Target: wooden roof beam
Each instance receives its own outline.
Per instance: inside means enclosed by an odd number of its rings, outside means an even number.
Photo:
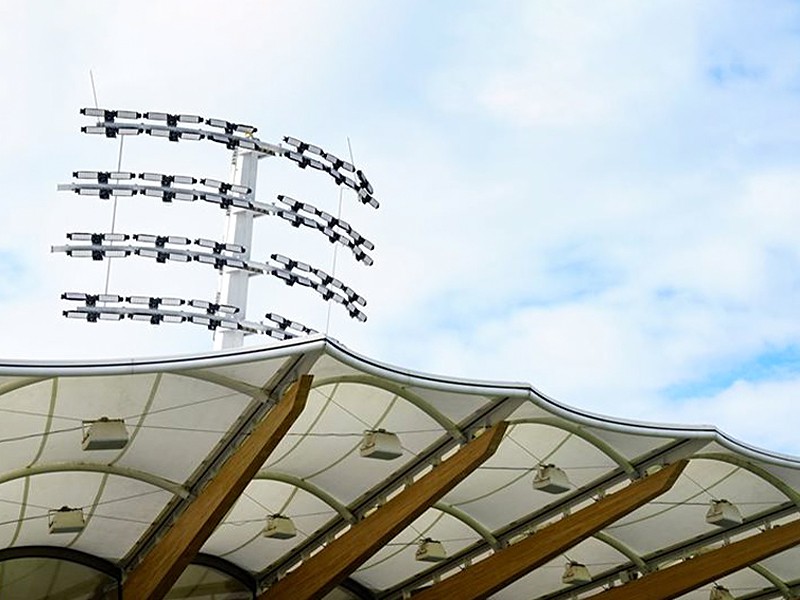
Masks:
[[[362,520],[352,526],[350,530],[334,540],[264,592],[258,600],[317,600],[323,597],[436,502],[494,454],[502,439],[507,426],[506,422],[500,422],[463,446],[454,454]]]
[[[164,597],[225,516],[300,414],[304,409],[313,376],[303,375],[285,391],[281,399],[266,415],[239,447],[227,460],[212,479],[177,519],[158,543],[146,554],[144,558],[128,575],[123,584],[123,597],[156,600]]]
[[[607,526],[669,490],[688,463],[682,460],[599,500],[594,504],[569,515],[514,544],[503,549],[432,586],[414,594],[414,600],[476,600],[486,598],[550,561]]]
[[[800,544],[800,520],[796,520],[788,524],[774,527],[766,531],[746,538],[714,550],[686,560],[678,564],[649,574],[639,579],[593,596],[592,600],[668,600],[679,597],[700,587]]]

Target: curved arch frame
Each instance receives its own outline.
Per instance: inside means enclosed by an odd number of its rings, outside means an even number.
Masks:
[[[637,470],[628,459],[623,456],[607,443],[586,430],[577,423],[573,423],[553,417],[540,417],[536,418],[513,419],[508,422],[513,425],[526,424],[537,424],[549,426],[562,430],[575,435],[591,445],[614,461],[631,479],[635,479],[639,477]]]
[[[466,441],[466,436],[455,423],[425,400],[416,394],[395,383],[377,378],[369,375],[343,375],[315,381],[312,389],[329,385],[345,383],[358,384],[383,390],[394,394],[418,408],[434,420],[455,439],[461,442]]]
[[[358,520],[347,507],[332,496],[317,486],[309,482],[294,476],[275,471],[266,470],[258,472],[253,480],[274,481],[284,483],[295,487],[307,492],[332,508],[344,519],[349,523],[354,523]]]
[[[23,546],[0,549],[0,564],[4,562],[18,559],[41,558],[66,561],[88,567],[105,575],[115,580],[119,586],[122,580],[122,569],[113,562],[103,558],[67,547],[55,546],[37,545],[33,546]],[[220,557],[203,553],[199,553],[190,564],[212,569],[222,573],[241,583],[255,596],[257,592],[257,583],[255,578],[251,573]]]
[[[442,502],[437,502],[432,507],[460,521],[472,529],[481,536],[492,549],[497,550],[503,546],[489,529],[463,511],[458,508]]]
[[[619,540],[610,535],[601,531],[593,535],[594,538],[606,544],[624,555],[643,573],[649,572],[650,570],[644,560],[628,546]]]
[[[59,546],[34,545],[30,546],[19,546],[0,549],[0,563],[11,560],[29,558],[45,558],[65,561],[82,565],[91,568],[108,576],[120,582],[122,578],[122,570],[114,563],[106,559],[70,548]]]
[[[190,492],[181,485],[160,476],[130,468],[98,463],[66,462],[37,465],[32,467],[19,469],[0,475],[0,485],[25,477],[62,472],[88,472],[109,474],[136,480],[162,489],[182,498],[191,498]]]
[[[779,478],[760,467],[739,456],[735,456],[722,453],[708,452],[710,453],[698,453],[691,458],[694,460],[710,460],[728,463],[743,469],[758,477],[771,485],[786,496],[792,502],[800,509],[800,494]]]
[[[257,582],[251,573],[231,562],[223,558],[213,555],[202,553],[198,553],[190,564],[200,566],[214,570],[224,574],[240,582],[252,593],[254,597],[257,592]]]
[[[784,597],[785,598],[790,599],[794,597],[792,591],[786,583],[768,569],[760,564],[755,564],[748,567],[753,571],[763,577],[779,590]]]

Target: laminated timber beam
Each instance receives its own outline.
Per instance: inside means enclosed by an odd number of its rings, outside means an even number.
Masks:
[[[788,524],[777,526],[760,533],[686,560],[678,564],[646,575],[642,578],[616,588],[592,596],[593,600],[668,600],[679,597],[700,587],[800,544],[800,520],[796,520]]]
[[[361,565],[496,452],[505,432],[508,423],[500,422],[463,446],[458,451],[348,530],[264,592],[258,600],[317,600],[325,596]]]
[[[550,561],[602,529],[669,490],[674,484],[688,462],[682,460],[665,468],[599,500],[594,504],[569,515],[514,544],[505,548],[440,582],[413,594],[414,600],[476,600],[486,598]]]
[[[222,466],[214,477],[200,492],[197,497],[176,520],[163,537],[128,575],[123,585],[123,598],[156,600],[164,597],[228,512],[275,448],[304,409],[312,380],[311,375],[303,375],[289,386],[278,403],[272,407],[263,419]]]

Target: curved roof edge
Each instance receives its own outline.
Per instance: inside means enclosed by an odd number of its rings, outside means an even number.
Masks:
[[[542,393],[529,383],[474,380],[425,373],[384,363],[353,351],[336,340],[321,334],[274,343],[268,346],[256,346],[219,351],[161,357],[101,360],[34,361],[30,360],[0,360],[0,376],[27,376],[32,377],[96,375],[121,375],[160,371],[164,372],[217,367],[240,363],[244,360],[271,359],[291,356],[298,353],[325,352],[345,364],[368,374],[389,379],[397,384],[418,386],[448,392],[514,397],[529,400],[558,416],[572,420],[582,425],[623,433],[665,437],[684,437],[717,442],[728,449],[754,459],[792,468],[800,468],[800,458],[771,451],[743,442],[712,425],[693,425],[658,423],[631,420],[595,413],[564,404]]]

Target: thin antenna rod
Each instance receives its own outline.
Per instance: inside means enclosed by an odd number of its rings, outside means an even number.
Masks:
[[[336,277],[336,271],[338,248],[338,244],[333,244],[333,252],[331,273],[333,277]],[[337,218],[341,220],[342,214],[343,189],[340,185],[339,191],[338,204]],[[329,332],[331,316],[331,303],[328,303],[326,320],[325,335],[327,336]],[[348,135],[346,138],[350,160],[350,164],[355,164],[353,157],[353,153],[350,139]]]
[[[90,79],[93,97],[94,99],[95,108],[99,108],[99,105],[97,96],[95,83],[93,75],[93,72],[90,68],[89,73]]]
[[[95,108],[99,108],[99,104],[97,94],[95,81],[92,70],[90,68],[89,73]],[[113,203],[111,225],[111,233],[115,232],[118,199],[114,195]],[[107,258],[107,264],[104,289],[104,294],[108,294],[112,258]],[[124,138],[120,135],[119,140],[119,147],[117,165],[116,171],[120,172],[121,168]]]

